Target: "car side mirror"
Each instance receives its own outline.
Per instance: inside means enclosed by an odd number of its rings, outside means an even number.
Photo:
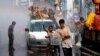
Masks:
[[[27,28],[24,29],[26,30],[24,31],[29,32],[29,29]]]

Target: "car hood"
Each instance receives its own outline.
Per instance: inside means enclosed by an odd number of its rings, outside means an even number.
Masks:
[[[47,36],[47,32],[43,31],[39,32],[29,32],[30,38],[41,39],[46,39],[45,36]]]

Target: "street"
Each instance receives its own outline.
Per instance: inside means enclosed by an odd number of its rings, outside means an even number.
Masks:
[[[8,49],[8,39],[9,41],[8,36],[8,28],[12,21],[16,21],[16,25],[14,31],[14,39],[15,37],[14,42],[14,47],[15,49],[14,56],[27,56],[26,43],[25,38],[25,34],[24,36],[25,32],[24,30],[27,25],[27,23],[29,19],[28,13],[26,12],[28,12],[26,7],[28,6],[16,6],[15,1],[16,0],[0,0],[0,56],[9,56]]]

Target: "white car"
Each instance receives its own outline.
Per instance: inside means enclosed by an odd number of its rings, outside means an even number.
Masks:
[[[28,48],[30,49],[36,47],[46,47],[48,44],[47,38],[44,37],[47,36],[47,32],[43,30],[45,29],[42,28],[46,27],[44,28],[48,28],[48,26],[52,25],[54,28],[55,31],[56,26],[53,21],[48,19],[46,20],[47,19],[42,20],[38,19],[40,20],[31,20],[29,24],[29,27],[25,30],[28,31],[26,35],[27,45]]]

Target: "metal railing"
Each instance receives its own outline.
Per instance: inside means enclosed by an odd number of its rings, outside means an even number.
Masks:
[[[100,56],[100,53],[97,52],[87,48],[82,46],[81,49],[82,49],[88,52],[89,53],[82,52],[83,55],[88,56]]]

